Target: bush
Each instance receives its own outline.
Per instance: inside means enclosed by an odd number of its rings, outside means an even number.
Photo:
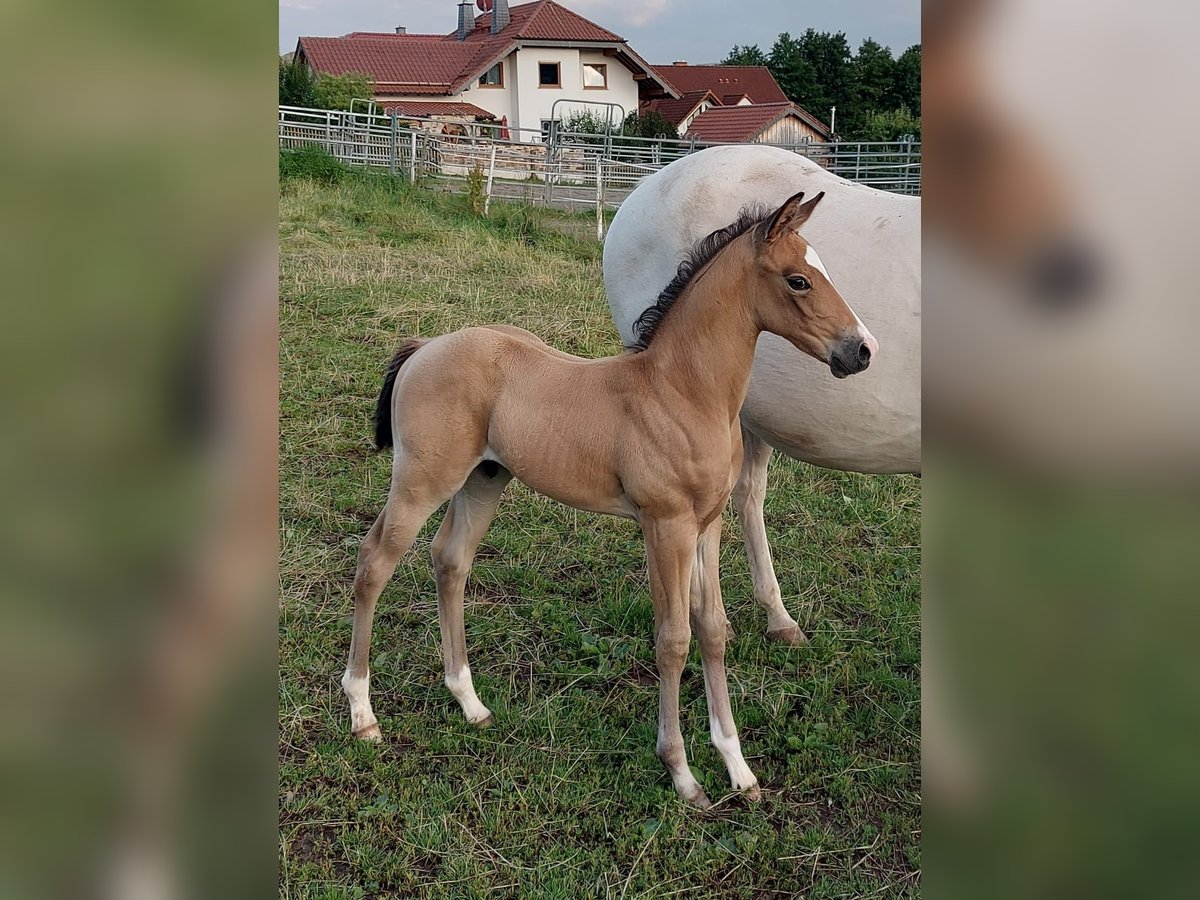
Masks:
[[[312,108],[316,105],[315,90],[316,79],[310,68],[294,59],[286,61],[281,57],[279,63],[279,105]]]
[[[628,115],[623,125],[623,133],[630,136],[636,136],[646,138],[658,138],[663,137],[672,139],[677,137],[677,130],[656,110],[649,110],[642,113],[632,112]]]
[[[308,179],[324,184],[335,184],[343,180],[350,172],[348,168],[321,147],[314,145],[308,145],[295,149],[281,150],[279,158],[279,173],[281,181],[288,179]]]
[[[860,132],[856,137],[861,140],[871,142],[889,142],[901,140],[910,134],[917,140],[921,140],[921,120],[905,106],[894,110],[878,111],[871,114]]]
[[[315,106],[322,109],[335,110],[349,110],[353,99],[372,99],[374,95],[373,81],[365,74],[349,73],[344,75],[336,76],[320,74],[316,77],[313,93]]]

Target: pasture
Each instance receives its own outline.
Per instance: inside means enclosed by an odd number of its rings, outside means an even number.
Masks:
[[[467,637],[476,688],[497,719],[486,731],[469,726],[444,686],[429,543],[442,516],[433,517],[379,600],[371,658],[373,702],[386,738],[381,746],[354,741],[339,681],[350,639],[351,586],[359,543],[381,507],[389,480],[389,456],[373,453],[371,418],[384,367],[400,339],[490,322],[519,324],[567,352],[594,357],[621,350],[604,300],[594,222],[553,211],[494,206],[489,221],[472,216],[463,197],[430,194],[383,176],[347,175],[332,185],[285,177],[280,195],[280,896],[290,898],[429,897],[905,897],[919,894],[920,482],[910,477],[869,477],[822,470],[775,457],[765,512],[785,601],[812,641],[796,649],[765,642],[765,617],[751,599],[748,565],[732,515],[726,523],[721,582],[735,635],[728,652],[730,692],[745,754],[764,788],[758,804],[730,795],[724,765],[709,741],[699,657],[693,646],[681,693],[683,731],[692,767],[716,807],[703,813],[680,801],[654,752],[657,691],[644,551],[634,523],[570,510],[511,484],[467,586]]]

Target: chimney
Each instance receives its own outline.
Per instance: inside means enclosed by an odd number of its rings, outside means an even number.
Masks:
[[[686,60],[676,60],[672,62],[674,66],[687,66],[688,64]]]
[[[510,23],[510,14],[508,0],[495,0],[492,6],[492,13],[491,34],[497,34]]]
[[[460,0],[458,7],[458,25],[456,35],[456,40],[461,41],[465,41],[467,36],[474,28],[474,18],[470,11],[470,0]]]
[[[402,35],[406,34],[406,26],[395,26],[395,34]]]

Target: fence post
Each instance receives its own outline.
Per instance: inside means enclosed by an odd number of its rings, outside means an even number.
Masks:
[[[410,182],[415,184],[417,179],[417,143],[418,137],[416,127],[411,132],[410,153]]]
[[[389,174],[395,176],[397,172],[397,154],[398,132],[398,122],[396,114],[391,115],[390,127],[389,156]]]
[[[601,157],[597,155],[596,164],[596,212],[597,220],[596,224],[597,236],[597,241],[602,241],[604,236],[603,202],[604,198],[603,177],[603,161]]]
[[[485,218],[488,216],[490,207],[495,167],[497,147],[493,141],[491,148],[489,167],[487,180],[483,214]]]

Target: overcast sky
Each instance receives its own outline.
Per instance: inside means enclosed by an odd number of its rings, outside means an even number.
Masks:
[[[719,62],[734,44],[757,44],[766,52],[780,32],[801,33],[810,26],[819,31],[844,31],[854,49],[868,36],[899,52],[920,41],[920,0],[559,0],[563,5],[628,39],[632,48],[653,64],[683,59],[693,63]],[[335,36],[354,31],[392,31],[398,25],[405,25],[410,33],[448,33],[457,25],[457,0],[280,0],[280,50],[292,51],[299,36]]]

